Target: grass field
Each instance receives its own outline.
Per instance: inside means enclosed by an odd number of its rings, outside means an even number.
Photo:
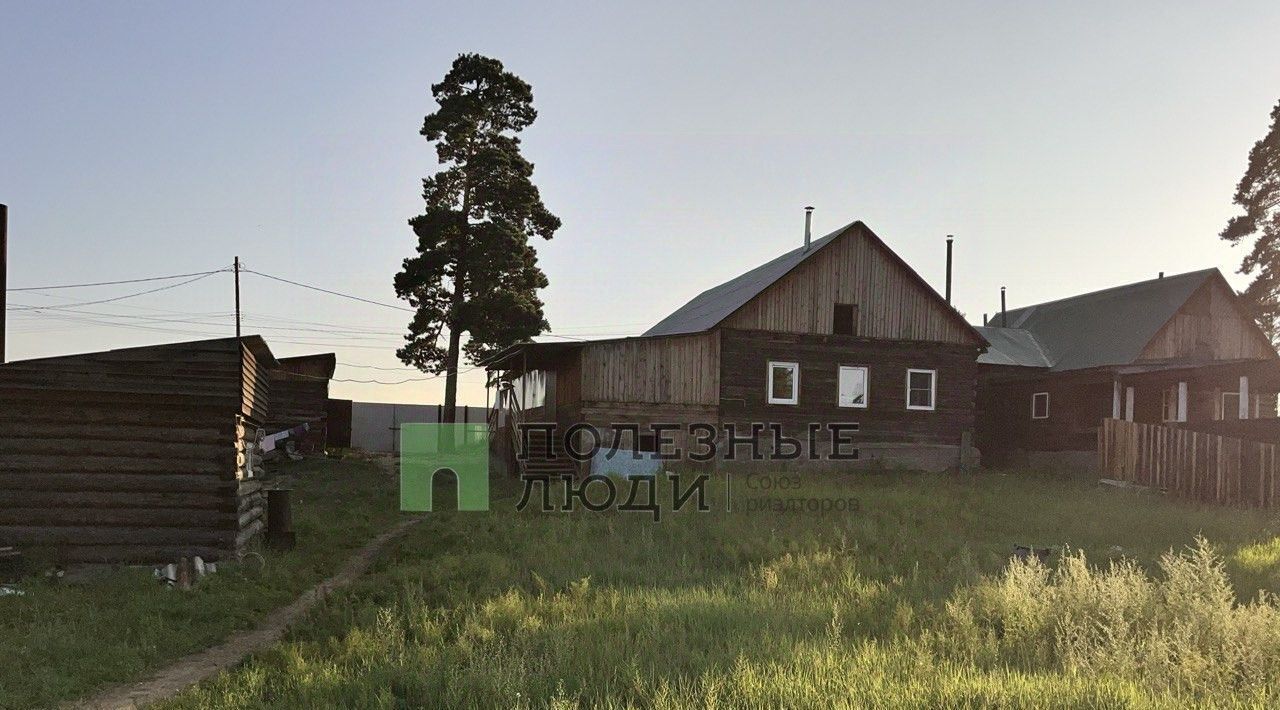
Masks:
[[[147,569],[124,569],[77,584],[48,582],[40,578],[23,581],[24,596],[0,597],[0,709],[43,706],[84,695],[101,686],[135,679],[177,657],[217,643],[234,631],[254,626],[268,612],[293,600],[299,593],[329,575],[355,549],[396,519],[396,481],[382,467],[367,461],[314,460],[288,466],[283,472],[295,479],[294,527],[299,539],[298,549],[287,553],[263,551],[263,562],[252,558],[244,564],[225,564],[188,594],[162,587]]]
[[[735,512],[726,512],[723,477],[709,484],[711,512],[668,513],[660,522],[629,512],[514,513],[518,490],[500,487],[491,513],[436,513],[399,542],[361,583],[328,601],[285,642],[180,697],[172,707],[813,707],[836,706],[1175,707],[1193,704],[1275,706],[1280,689],[1280,618],[1265,590],[1280,592],[1280,533],[1274,516],[1258,512],[1197,508],[1154,497],[1034,476],[989,474],[962,478],[907,474],[815,475],[779,497],[857,498],[856,513],[762,512],[748,509],[749,490],[741,473],[733,478]],[[1017,542],[1071,550],[1048,565],[1009,563],[1009,552]],[[1221,555],[1194,547],[1199,534]]]

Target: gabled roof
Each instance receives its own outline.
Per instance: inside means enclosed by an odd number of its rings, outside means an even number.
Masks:
[[[983,332],[993,347],[978,359],[982,364],[1015,364],[1037,366],[1032,348],[1040,349],[1051,372],[1127,364],[1136,360],[1148,343],[1198,289],[1211,279],[1224,277],[1214,268],[1144,281],[1008,311],[1006,323],[998,313]]]
[[[715,326],[778,280],[833,241],[840,235],[860,223],[855,221],[811,242],[808,248],[801,246],[741,275],[701,293],[646,331],[642,336],[685,334],[705,331]]]
[[[855,234],[870,240],[881,248],[914,280],[972,334],[976,342],[985,344],[980,333],[974,328],[921,277],[861,221],[854,221],[814,241],[807,247],[801,246],[739,276],[701,293],[646,331],[641,337],[662,336],[698,333],[715,327],[800,265],[845,235]]]

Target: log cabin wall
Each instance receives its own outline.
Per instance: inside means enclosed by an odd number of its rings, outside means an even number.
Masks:
[[[1197,290],[1146,346],[1138,359],[1143,360],[1189,357],[1219,360],[1265,358],[1276,358],[1275,350],[1258,328],[1238,306],[1238,299],[1219,278],[1211,278]]]
[[[963,432],[973,430],[977,348],[973,345],[931,345],[924,347],[919,343],[829,335],[806,335],[760,331],[725,330],[721,331],[721,415],[725,423],[735,423],[744,434],[751,422],[780,423],[790,435],[805,436],[809,422],[858,422],[860,429],[854,440],[867,444],[960,446]],[[799,363],[799,400],[796,405],[769,404],[766,391],[769,361]],[[841,365],[868,368],[867,408],[838,407],[837,376]],[[931,411],[906,409],[907,369],[929,369],[937,371],[935,409]]]
[[[270,370],[277,364],[268,356],[264,359],[261,352],[245,343],[242,347],[242,404],[240,414],[256,426],[265,426],[268,421],[268,406],[270,387]]]
[[[242,351],[234,338],[16,362],[0,366],[0,545],[14,545],[33,556],[68,561],[107,562],[164,562],[195,553],[211,560],[233,556],[260,528],[261,498],[257,483],[238,479],[237,450],[243,429],[237,416],[246,411],[241,380],[249,362],[271,358],[262,341]]]
[[[1092,451],[1096,448],[1098,427],[1103,419],[1112,416],[1113,386],[1110,373],[1073,373],[1026,375],[1009,377],[998,368],[987,367],[981,379],[977,404],[979,422],[976,434],[976,444],[982,453],[984,464],[1000,466],[1010,463],[1009,455],[1018,451]],[[1049,393],[1049,417],[1041,419],[1032,419],[1032,396],[1039,392]],[[1160,405],[1157,392],[1156,402],[1139,396],[1135,403],[1138,408],[1153,408],[1157,417]]]
[[[852,230],[823,248],[726,319],[722,325],[727,328],[831,335],[833,331],[833,310],[836,303],[857,305],[857,335],[870,338],[968,344],[977,342],[971,328],[875,237]]]

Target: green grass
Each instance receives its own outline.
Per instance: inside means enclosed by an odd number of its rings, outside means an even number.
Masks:
[[[291,602],[301,592],[332,573],[351,552],[398,518],[396,480],[375,463],[350,459],[339,461],[320,459],[288,465],[282,472],[295,478],[293,500],[298,549],[285,553],[262,551],[264,563],[251,557],[244,564],[224,564],[187,594],[163,587],[152,576],[151,569],[126,568],[77,584],[48,582],[41,578],[26,579],[21,585],[27,595],[0,598],[0,708],[41,707],[87,694],[100,687],[137,678],[182,655],[216,644],[234,631],[253,627],[271,610]]]
[[[907,474],[812,477],[779,497],[857,497],[862,505],[855,514],[747,512],[742,475],[734,476],[736,512],[725,512],[722,477],[711,484],[713,513],[669,512],[660,523],[635,512],[514,513],[515,491],[500,486],[492,513],[435,513],[386,554],[369,576],[319,609],[284,642],[178,698],[170,707],[921,707],[1174,707],[1197,704],[1274,706],[1280,677],[1275,607],[1261,590],[1280,592],[1280,531],[1273,515],[1255,511],[1198,508],[1155,497],[1036,476],[987,474],[961,478]],[[1007,561],[1015,542],[1072,550],[1053,570]],[[1225,569],[1204,551],[1161,561],[1165,551],[1192,546],[1201,534],[1225,555]]]

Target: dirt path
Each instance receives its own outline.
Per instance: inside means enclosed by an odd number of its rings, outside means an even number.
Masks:
[[[418,517],[401,522],[374,538],[346,561],[336,574],[307,591],[289,605],[275,611],[257,628],[236,634],[221,644],[187,656],[160,670],[148,679],[114,687],[94,697],[71,704],[68,707],[101,709],[134,708],[169,698],[225,669],[233,667],[248,655],[280,640],[289,626],[332,592],[348,586],[366,571],[382,548],[424,518]]]

